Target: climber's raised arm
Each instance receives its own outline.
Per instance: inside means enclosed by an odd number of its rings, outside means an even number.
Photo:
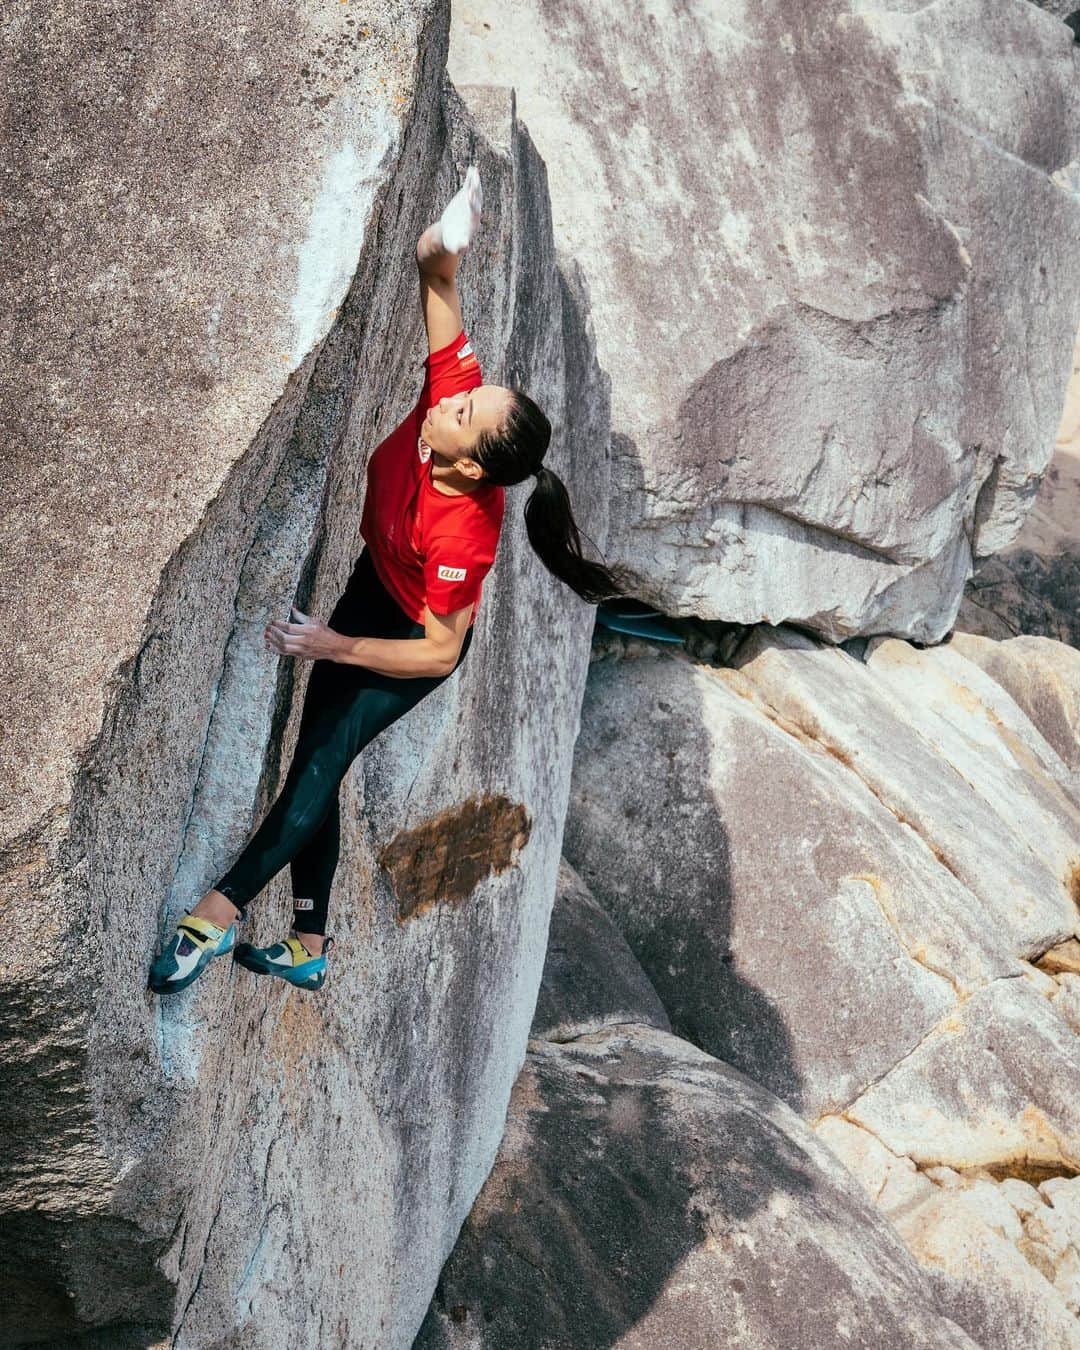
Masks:
[[[446,207],[439,220],[423,232],[417,243],[416,255],[420,276],[420,294],[430,353],[448,345],[462,331],[463,323],[455,277],[461,254],[479,227],[482,204],[482,195],[479,174],[475,166],[469,166],[463,186]]]

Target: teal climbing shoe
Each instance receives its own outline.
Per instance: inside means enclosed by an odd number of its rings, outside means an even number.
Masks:
[[[237,944],[237,927],[235,922],[225,930],[202,917],[185,914],[180,920],[175,934],[153,963],[147,986],[158,995],[177,993],[186,988],[199,977],[213,959],[233,951]]]
[[[318,990],[324,982],[327,966],[327,953],[333,941],[332,937],[326,939],[323,951],[319,956],[312,956],[296,936],[292,936],[261,949],[248,943],[239,943],[234,952],[234,960],[255,974],[276,976],[299,988]]]
[[[667,643],[685,644],[685,637],[674,626],[671,618],[637,600],[625,598],[615,602],[602,602],[596,607],[595,624],[617,632]]]

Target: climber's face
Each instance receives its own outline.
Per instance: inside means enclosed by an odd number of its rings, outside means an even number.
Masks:
[[[438,457],[453,464],[463,473],[467,472],[467,463],[479,468],[468,456],[484,431],[497,431],[502,425],[509,411],[511,396],[509,389],[494,385],[482,385],[466,392],[445,396],[429,407],[421,428],[421,437]]]

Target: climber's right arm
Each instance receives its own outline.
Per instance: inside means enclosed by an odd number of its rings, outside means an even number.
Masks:
[[[430,352],[435,352],[447,346],[462,331],[463,323],[455,277],[461,254],[448,252],[442,245],[439,225],[437,221],[421,235],[416,246],[416,255],[420,277],[420,296]]]
[[[428,337],[429,351],[433,353],[449,345],[463,329],[462,313],[456,285],[456,274],[461,254],[480,227],[483,196],[478,168],[471,164],[466,173],[464,183],[444,209],[438,221],[423,232],[416,246],[416,257],[420,272],[421,303]]]

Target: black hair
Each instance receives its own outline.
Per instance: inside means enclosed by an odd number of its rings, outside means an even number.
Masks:
[[[578,596],[592,605],[622,595],[630,577],[622,568],[605,566],[584,556],[567,489],[560,477],[542,463],[551,438],[551,423],[534,401],[520,389],[511,388],[509,412],[498,430],[482,432],[469,454],[482,468],[486,481],[503,486],[517,485],[536,473],[538,482],[525,504],[524,515],[529,543],[549,572],[570,587]]]

